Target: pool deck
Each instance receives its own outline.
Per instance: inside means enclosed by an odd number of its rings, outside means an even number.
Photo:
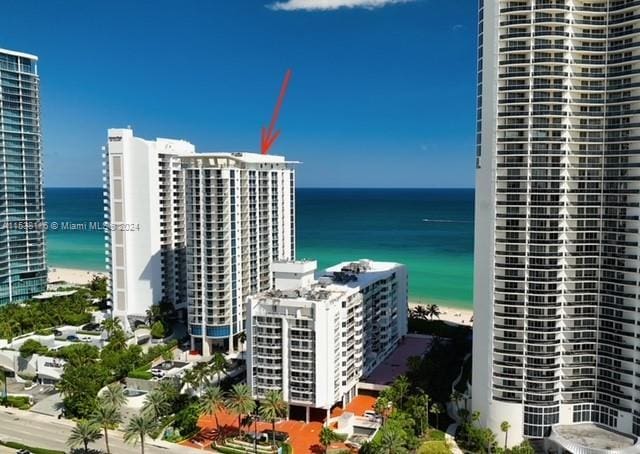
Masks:
[[[414,334],[408,334],[398,346],[395,351],[373,370],[369,376],[362,380],[363,382],[381,385],[389,385],[399,376],[405,374],[408,370],[407,359],[412,356],[421,356],[427,353],[430,349],[434,340],[433,336]]]

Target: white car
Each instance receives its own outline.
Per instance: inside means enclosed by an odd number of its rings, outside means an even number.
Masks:
[[[363,416],[367,418],[369,421],[374,422],[381,420],[381,416],[376,413],[377,412],[370,410],[368,410],[364,412]]]

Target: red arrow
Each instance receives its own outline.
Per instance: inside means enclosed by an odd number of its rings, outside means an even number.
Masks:
[[[274,133],[274,129],[277,121],[292,73],[291,69],[288,69],[286,73],[272,118],[268,130],[264,127],[262,128],[261,139],[261,152],[263,155],[268,153],[269,150],[280,134],[279,130]]]

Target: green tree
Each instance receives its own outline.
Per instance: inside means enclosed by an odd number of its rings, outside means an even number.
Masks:
[[[220,378],[222,373],[226,373],[228,366],[227,362],[224,356],[219,352],[215,352],[212,359],[210,363],[210,372],[215,375],[216,375],[217,379],[217,383],[219,386],[221,382]]]
[[[432,321],[433,317],[439,318],[441,312],[439,306],[435,304],[431,304],[427,307],[428,316]]]
[[[230,412],[238,417],[238,425],[240,434],[242,435],[242,416],[248,415],[254,411],[256,404],[251,395],[251,391],[247,385],[242,383],[233,385],[226,402],[226,407]]]
[[[123,330],[120,318],[114,317],[106,319],[103,323],[103,328],[106,332],[110,339],[116,332],[122,332]]]
[[[151,336],[155,339],[160,339],[165,337],[166,331],[164,325],[162,321],[158,320],[158,321],[154,322],[152,326],[151,327]]]
[[[119,383],[111,383],[103,390],[100,396],[101,404],[107,406],[111,406],[119,411],[126,402],[127,398],[124,393],[124,387]]]
[[[535,454],[535,451],[528,440],[524,440],[523,442],[518,445],[514,446],[509,450],[509,454]]]
[[[428,317],[428,312],[423,305],[416,305],[411,311],[411,317],[420,320],[426,320]]]
[[[6,370],[0,369],[0,384],[3,388],[3,392],[2,396],[3,400],[7,399],[8,395],[7,384],[7,375],[5,371]]]
[[[506,452],[507,448],[508,433],[511,427],[510,423],[507,421],[503,421],[500,425],[500,427],[501,431],[505,434],[504,437],[504,449]]]
[[[93,293],[93,297],[103,300],[107,298],[107,278],[102,276],[95,275],[89,284],[89,288]]]
[[[441,404],[436,402],[437,403],[432,404],[430,410],[430,412],[436,416],[436,428],[439,428],[439,415],[443,413],[444,412],[444,408]]]
[[[157,390],[155,390],[147,394],[142,408],[142,412],[148,416],[153,419],[158,419],[165,415],[169,410],[168,403],[164,394]]]
[[[243,355],[245,352],[245,348],[246,348],[244,344],[245,344],[247,340],[247,336],[246,331],[241,331],[238,336],[238,340],[240,344],[241,352]]]
[[[88,451],[88,445],[100,439],[102,435],[100,426],[91,421],[84,419],[77,421],[76,426],[73,428],[67,441],[67,446],[74,447],[83,446],[86,454]]]
[[[203,386],[209,382],[210,369],[207,363],[201,362],[196,364],[189,370],[185,373],[184,380],[194,391],[198,395],[199,395]]]
[[[141,454],[144,454],[145,450],[145,440],[153,431],[157,429],[157,424],[155,420],[147,415],[143,414],[139,414],[130,419],[125,429],[124,438],[125,442],[136,445],[140,441],[141,450]]]
[[[110,450],[108,432],[109,429],[114,429],[121,423],[122,419],[119,409],[118,409],[112,405],[100,403],[92,416],[91,421],[103,429],[106,449],[107,453],[110,454]]]
[[[423,392],[418,394],[412,395],[407,398],[406,411],[417,424],[418,434],[422,435],[428,427],[428,418],[427,407],[429,402],[428,397]]]
[[[270,390],[262,401],[261,399],[259,410],[260,415],[263,419],[272,423],[272,447],[275,447],[275,428],[276,420],[285,416],[287,412],[287,404],[284,400],[281,391],[277,390]]]
[[[19,350],[21,357],[26,358],[30,357],[35,354],[42,355],[46,354],[48,352],[48,348],[37,341],[33,339],[29,339],[24,342],[21,346]]]
[[[97,406],[97,395],[99,391],[110,379],[110,372],[95,360],[89,360],[82,363],[69,362],[65,364],[61,378],[56,387],[63,397],[63,401],[65,409],[71,416],[79,418],[89,418]]]
[[[463,401],[463,395],[458,390],[454,389],[450,396],[450,401],[452,401],[453,402],[455,406],[458,413],[460,409],[459,404],[462,399]]]
[[[175,418],[174,425],[179,430],[182,435],[194,433],[197,429],[197,425],[201,411],[200,406],[197,402],[193,404],[189,405],[182,409],[177,413]]]
[[[402,410],[404,409],[404,399],[408,392],[410,387],[410,383],[405,375],[401,375],[396,378],[392,384],[391,388],[396,397],[398,401],[398,408]]]
[[[200,408],[203,415],[209,415],[214,416],[216,423],[216,429],[220,428],[217,413],[225,408],[225,399],[224,394],[219,386],[208,386],[205,390],[201,400]]]
[[[323,446],[324,452],[326,452],[329,445],[333,442],[339,439],[337,435],[331,428],[327,426],[323,426],[319,435],[320,444]]]
[[[406,452],[405,441],[405,434],[401,431],[397,429],[393,428],[386,428],[388,429],[383,429],[380,438],[380,448],[379,452],[382,454],[391,454],[402,453]]]

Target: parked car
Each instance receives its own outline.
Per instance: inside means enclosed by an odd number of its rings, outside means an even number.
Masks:
[[[288,440],[289,439],[289,435],[285,432],[268,430],[266,430],[261,433],[267,436],[269,440],[272,440],[275,433],[275,440],[279,442],[284,442]]]
[[[382,417],[374,411],[370,410],[366,410],[363,415],[370,421],[374,422],[378,422],[381,421]]]
[[[87,331],[97,331],[100,327],[101,325],[97,323],[88,323],[82,327],[82,330]]]
[[[16,454],[32,454],[31,451],[30,451],[26,449],[21,449],[17,451],[16,450]]]
[[[74,335],[68,335],[66,338],[67,341],[72,342],[79,342],[80,340],[78,336]]]
[[[63,336],[63,332],[57,329],[56,328],[53,332],[54,336],[57,337],[61,337]]]

